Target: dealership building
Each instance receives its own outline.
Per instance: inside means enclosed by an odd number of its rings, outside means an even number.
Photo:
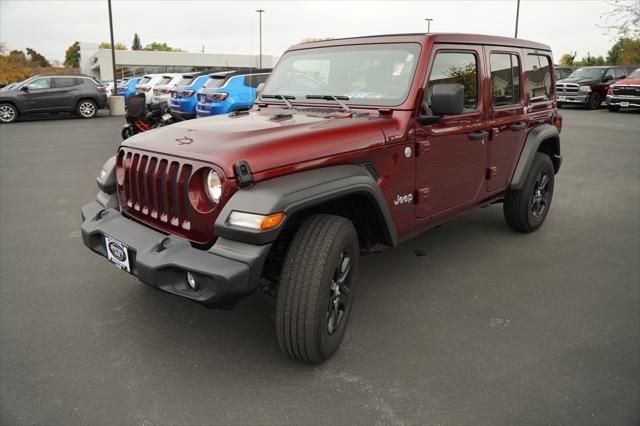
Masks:
[[[260,63],[259,55],[223,54],[176,52],[115,50],[115,57],[117,78],[153,73],[174,72],[186,72],[204,70],[222,70],[233,68],[259,67]],[[99,49],[97,43],[80,43],[80,68],[82,73],[93,76],[100,80],[113,80],[113,75],[111,49]],[[270,55],[262,55],[262,67],[271,68],[275,64],[276,58]]]

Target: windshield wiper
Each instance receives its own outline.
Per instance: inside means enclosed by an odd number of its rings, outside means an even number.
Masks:
[[[306,99],[311,99],[332,100],[338,103],[341,107],[342,111],[350,113],[354,113],[353,112],[342,100],[349,100],[348,96],[321,95],[306,95]]]
[[[260,96],[263,98],[267,98],[280,99],[286,104],[289,109],[295,109],[294,105],[288,100],[291,99],[295,101],[296,97],[291,95],[286,95],[274,94],[276,95],[268,94],[264,94]]]

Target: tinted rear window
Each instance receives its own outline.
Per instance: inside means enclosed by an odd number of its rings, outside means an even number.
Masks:
[[[204,87],[209,88],[217,88],[222,87],[226,79],[227,78],[223,77],[213,76],[215,77],[210,77],[204,85]]]
[[[265,82],[269,74],[251,74],[253,75],[248,75],[244,77],[244,83],[245,85],[250,87],[257,88],[258,85]]]
[[[176,85],[179,86],[186,86],[191,85],[195,77],[191,76],[183,76],[178,80]]]
[[[172,77],[163,76],[158,82],[157,85],[160,86],[168,84],[172,79]]]
[[[76,86],[82,84],[81,78],[61,77],[59,78],[53,78],[53,86],[57,88],[63,88]]]
[[[151,77],[148,77],[146,76],[144,77],[140,80],[138,84],[141,85],[147,84],[151,79]]]

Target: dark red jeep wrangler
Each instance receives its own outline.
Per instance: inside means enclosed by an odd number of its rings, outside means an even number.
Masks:
[[[124,141],[99,174],[97,199],[82,207],[82,239],[89,248],[153,287],[215,307],[228,307],[259,287],[277,294],[276,332],[281,351],[303,361],[318,363],[333,355],[342,340],[354,300],[360,256],[384,246],[391,247],[475,207],[503,202],[506,221],[515,231],[532,232],[542,225],[550,209],[555,176],[561,164],[559,135],[561,120],[557,113],[550,47],[518,39],[456,34],[408,34],[331,40],[293,46],[281,57],[252,110],[187,121],[134,136]]]

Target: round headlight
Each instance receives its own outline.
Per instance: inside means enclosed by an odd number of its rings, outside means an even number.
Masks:
[[[215,204],[219,203],[222,193],[222,183],[220,178],[218,174],[214,170],[210,170],[208,174],[205,175],[205,180],[204,185],[208,196],[211,201]]]

